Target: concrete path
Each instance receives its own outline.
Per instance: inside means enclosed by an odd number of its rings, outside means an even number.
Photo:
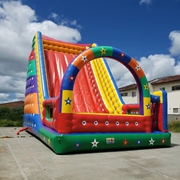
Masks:
[[[172,133],[172,147],[170,148],[149,149],[109,152],[63,155],[57,155],[40,141],[24,131],[19,136],[15,133],[20,129],[11,127],[9,128],[0,128],[0,180],[180,180],[180,133]]]

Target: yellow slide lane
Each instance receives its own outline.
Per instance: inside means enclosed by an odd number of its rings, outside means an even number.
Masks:
[[[107,69],[105,64],[102,58],[101,58],[94,60],[90,62],[92,67],[97,84],[101,95],[106,107],[108,110],[110,114],[122,114],[122,107],[123,105],[120,100],[117,93],[113,83]]]
[[[43,91],[41,79],[41,75],[40,64],[39,49],[38,44],[38,39],[37,34],[36,32],[34,43],[35,43],[34,48],[35,46],[34,50],[36,58],[36,66],[37,70],[36,68],[37,74],[37,81],[38,87],[37,85],[38,89],[38,94],[39,102],[40,114],[42,117],[43,103],[44,99],[43,95]]]

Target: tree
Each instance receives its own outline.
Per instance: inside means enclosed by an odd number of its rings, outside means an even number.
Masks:
[[[14,121],[21,120],[23,120],[23,107],[19,108],[15,108],[11,109],[10,119]]]
[[[11,110],[9,107],[1,107],[0,110],[0,119],[9,119],[10,118]]]

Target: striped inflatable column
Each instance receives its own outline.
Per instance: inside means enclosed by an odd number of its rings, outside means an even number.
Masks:
[[[168,130],[167,115],[167,92],[162,90],[154,92],[153,93],[153,94],[159,96],[160,98],[160,102],[158,104],[158,129],[163,132],[167,132]]]

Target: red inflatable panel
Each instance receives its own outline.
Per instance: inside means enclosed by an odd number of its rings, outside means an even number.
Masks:
[[[137,114],[138,113],[139,115],[139,104],[124,104],[122,108],[123,112],[123,114]]]
[[[109,115],[103,114],[105,115],[93,114],[69,114],[63,113],[58,115],[58,120],[60,123],[57,122],[54,127],[57,132],[62,133],[80,133],[85,132],[89,133],[94,132],[151,132],[151,117],[147,116],[131,116],[133,115],[127,116],[123,116]]]
[[[34,50],[32,50],[29,56],[28,60],[31,61],[29,60],[34,60],[35,59],[35,55]]]
[[[97,86],[92,69],[90,63],[87,64],[87,65],[82,68],[78,74],[78,75],[75,82],[73,92],[73,112],[80,112],[99,113],[108,113],[108,111],[105,106]],[[69,63],[74,59],[74,55],[57,52],[45,50],[44,52],[45,58],[46,70],[48,82],[48,86],[50,98],[57,97],[59,97],[60,88],[62,79]],[[50,126],[49,123],[51,122],[47,122],[48,126]]]

